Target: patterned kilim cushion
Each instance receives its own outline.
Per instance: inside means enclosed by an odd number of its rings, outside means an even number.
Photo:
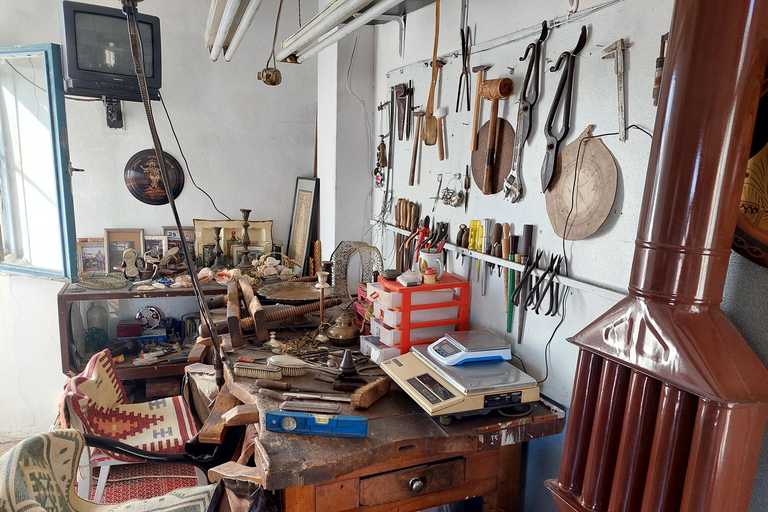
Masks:
[[[78,497],[74,488],[74,480],[80,455],[84,447],[84,438],[78,430],[59,430],[27,438],[0,458],[0,511],[39,512],[149,512],[207,512],[217,485],[179,489],[162,496],[143,501],[135,500],[119,504],[98,505]]]
[[[189,408],[181,395],[138,404],[128,404],[122,384],[117,376],[109,350],[105,350],[94,355],[83,372],[70,380],[65,389],[65,399],[70,400],[70,409],[80,420],[86,433],[116,440],[148,451],[170,453],[182,453],[186,442],[196,434],[195,427]],[[115,458],[124,461],[133,461],[133,459],[115,454],[109,454]]]

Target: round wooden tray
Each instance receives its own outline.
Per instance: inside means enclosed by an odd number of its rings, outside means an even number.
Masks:
[[[504,181],[512,168],[515,137],[514,129],[508,121],[500,117],[497,120],[497,133],[496,142],[495,163],[492,181],[492,195],[502,191]],[[478,146],[476,151],[472,152],[472,172],[475,184],[482,190],[487,157],[487,153],[490,124],[490,120],[481,127],[478,136]]]
[[[258,295],[264,298],[281,304],[294,305],[300,305],[320,300],[320,289],[315,288],[315,282],[289,282],[291,281],[262,286],[258,290]]]

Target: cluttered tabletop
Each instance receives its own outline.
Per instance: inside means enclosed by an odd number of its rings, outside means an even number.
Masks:
[[[232,365],[225,364],[225,378],[229,392],[245,404],[255,404],[259,412],[259,434],[254,460],[266,489],[282,489],[294,486],[326,482],[364,467],[416,453],[427,456],[497,449],[503,446],[560,433],[565,425],[564,411],[543,399],[533,403],[527,414],[508,418],[494,411],[489,414],[470,416],[444,424],[436,417],[431,417],[376,365],[358,351],[350,351],[331,345],[313,344],[297,351],[297,344],[274,339],[261,347],[248,343],[231,351],[227,356]],[[293,408],[300,411],[302,404],[317,404],[345,417],[362,418],[367,425],[364,437],[349,437],[342,439],[333,436],[292,434],[286,429],[268,425],[275,411],[290,409],[285,405],[297,405]],[[269,367],[268,362],[295,366],[287,373],[301,374],[270,381],[266,372],[259,371],[258,366]],[[343,371],[332,365],[345,365],[344,354],[352,357],[354,377],[343,378]],[[280,361],[281,356],[271,359],[281,348],[296,355],[309,354],[300,359]],[[333,389],[351,389],[355,386],[343,387],[348,381],[371,382],[347,394]],[[312,340],[310,336],[300,336],[294,339]],[[291,389],[269,389],[288,385]]]

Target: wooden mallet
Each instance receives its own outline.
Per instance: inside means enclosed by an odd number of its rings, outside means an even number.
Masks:
[[[484,195],[488,195],[492,194],[493,185],[492,181],[495,162],[495,149],[497,128],[498,108],[499,99],[505,99],[511,96],[514,91],[514,82],[509,78],[502,78],[482,82],[480,89],[479,87],[480,94],[484,99],[492,101],[487,157],[482,190]]]
[[[492,67],[489,65],[473,66],[472,71],[477,74],[477,84],[476,89],[474,111],[472,132],[471,141],[471,151],[476,151],[478,144],[477,137],[478,139],[478,133],[479,113],[481,100],[480,89],[484,79],[484,72]]]

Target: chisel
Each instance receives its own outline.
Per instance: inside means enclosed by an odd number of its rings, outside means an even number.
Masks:
[[[521,264],[525,265],[527,262],[531,251],[534,225],[523,225],[523,233],[519,249],[521,257]],[[517,342],[518,344],[522,343],[522,339],[524,327],[525,305],[527,298],[527,287],[524,287],[520,292],[518,304],[518,333]]]
[[[502,229],[502,240],[501,238],[502,257],[505,261],[509,260],[510,252],[510,223],[504,223]],[[509,269],[505,267],[503,272],[503,276],[505,289],[505,312],[509,312]]]
[[[479,225],[479,221],[475,220],[470,221],[468,250],[479,250],[478,247],[479,240],[478,235]],[[470,260],[467,277],[467,280],[470,281],[473,267],[472,262],[473,259],[470,255]]]
[[[482,223],[482,252],[490,256],[492,247],[491,236],[493,225],[492,220],[485,218]],[[481,279],[481,295],[486,296],[487,287],[489,263],[483,261],[483,270]]]

